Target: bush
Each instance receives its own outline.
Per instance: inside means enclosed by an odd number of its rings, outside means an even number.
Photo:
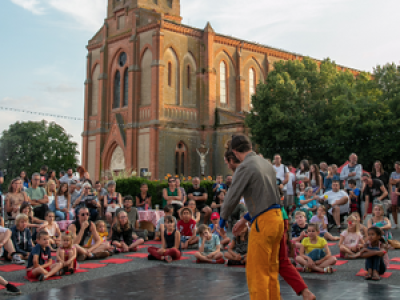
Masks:
[[[130,195],[134,197],[140,193],[140,187],[142,183],[146,183],[149,189],[148,191],[152,198],[152,203],[153,207],[158,204],[162,208],[162,193],[163,189],[168,187],[168,184],[166,180],[162,181],[151,181],[143,178],[137,177],[132,177],[130,178],[124,178],[116,180],[116,190],[123,196]],[[208,192],[208,198],[207,203],[209,206],[212,202],[213,198],[212,186],[214,182],[209,180],[201,181],[200,186],[205,188]],[[186,193],[192,186],[192,183],[187,181],[181,181],[181,186],[185,189]]]

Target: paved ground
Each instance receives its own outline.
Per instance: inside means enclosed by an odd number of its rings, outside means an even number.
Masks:
[[[116,265],[110,264],[104,268],[90,270],[86,273],[75,274],[72,276],[66,276],[59,280],[48,281],[40,283],[31,283],[24,279],[25,271],[7,272],[0,272],[7,280],[14,282],[25,283],[20,288],[25,294],[29,294],[52,288],[57,288],[84,281],[91,280],[121,273],[134,271],[140,272],[141,269],[156,266],[161,264],[165,266],[165,263],[157,261],[149,261],[145,258],[134,258],[134,261],[120,265]],[[336,267],[337,271],[333,274],[329,275],[313,274],[303,274],[304,278],[313,279],[311,278],[337,281],[342,281],[358,283],[364,283],[364,278],[354,276],[360,269],[364,267],[364,260],[357,260],[355,261],[350,261],[346,264]],[[183,255],[190,256],[190,260],[177,261],[170,264],[176,266],[196,268],[203,268],[207,269],[211,272],[215,269],[222,269],[232,272],[245,272],[245,268],[234,268],[221,265],[195,264],[193,255]],[[400,286],[400,271],[394,270],[388,270],[392,273],[391,277],[382,280],[379,284],[386,284]],[[396,257],[400,257],[400,250],[390,250],[389,255],[390,259]],[[392,231],[395,239],[400,240],[400,229]],[[338,245],[330,247],[333,254],[339,254]],[[0,290],[0,299],[9,299],[10,297],[4,294],[4,290]],[[122,254],[112,256],[114,258],[127,258]],[[138,253],[146,253],[147,249],[141,249]]]

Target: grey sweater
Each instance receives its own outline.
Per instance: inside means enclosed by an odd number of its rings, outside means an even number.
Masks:
[[[268,161],[252,152],[250,152],[236,170],[232,180],[232,184],[225,197],[221,212],[221,218],[227,220],[239,203],[242,196],[243,196],[251,218],[261,213],[274,204],[280,204],[280,196],[277,184],[276,183],[276,173],[272,165]]]
[[[360,189],[362,188],[362,183],[361,179],[363,170],[361,164],[358,164],[353,167],[349,166],[349,164],[345,166],[344,166],[340,174],[340,178],[341,180],[345,180],[345,189],[349,189],[348,182],[349,179],[354,179],[356,182],[356,187]],[[356,172],[356,175],[352,177],[347,176],[352,172]]]

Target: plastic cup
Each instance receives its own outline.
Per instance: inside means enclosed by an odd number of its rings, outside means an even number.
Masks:
[[[156,205],[155,207],[156,211],[159,211],[159,205]]]

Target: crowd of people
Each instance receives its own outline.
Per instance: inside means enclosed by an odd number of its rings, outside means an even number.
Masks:
[[[79,166],[76,177],[72,168],[56,177],[56,173],[43,166],[39,172],[32,174],[31,180],[24,171],[10,183],[4,202],[5,219],[1,219],[0,234],[0,246],[3,257],[15,264],[27,264],[27,277],[42,281],[54,275],[74,274],[79,261],[105,258],[117,253],[137,251],[138,246],[148,240],[148,231],[140,229],[138,212],[152,207],[152,198],[145,183],[141,185],[139,193],[133,197],[116,192],[116,183],[112,181],[92,183],[89,173]],[[319,166],[303,160],[296,169],[289,163],[283,164],[279,154],[275,155],[271,164],[276,174],[276,186],[279,192],[280,206],[285,226],[284,234],[280,245],[288,261],[295,266],[301,266],[303,272],[314,272],[332,273],[337,259],[331,254],[327,241],[339,241],[340,257],[348,259],[366,259],[366,279],[379,280],[388,265],[388,251],[397,245],[389,231],[397,227],[398,200],[400,193],[400,161],[394,164],[395,171],[389,176],[379,161],[375,163],[371,173],[365,172],[358,162],[357,155],[353,153],[339,175],[337,166],[321,162]],[[197,263],[246,265],[252,221],[242,219],[248,211],[243,194],[235,195],[242,199],[230,209],[228,220],[220,218],[225,198],[232,185],[232,175],[224,176],[218,175],[213,186],[213,196],[210,200],[207,190],[200,186],[200,178],[194,177],[192,181],[193,186],[186,191],[180,184],[180,178],[168,177],[168,187],[162,191],[162,202],[164,214],[155,227],[154,238],[162,243],[160,248],[148,247],[148,259],[169,262],[180,259],[182,251],[186,249],[199,249],[195,255]],[[241,162],[230,150],[225,155],[225,162],[234,174]],[[305,285],[297,285],[292,281],[292,288],[305,299],[315,299]],[[227,223],[232,226],[238,223],[243,224],[231,239],[228,235]],[[19,293],[17,288],[0,277],[0,282],[10,293]],[[71,224],[62,233],[56,221],[71,220]],[[51,251],[56,252],[56,264],[52,260]],[[336,228],[337,235],[328,231]],[[12,224],[8,230],[3,223]]]

